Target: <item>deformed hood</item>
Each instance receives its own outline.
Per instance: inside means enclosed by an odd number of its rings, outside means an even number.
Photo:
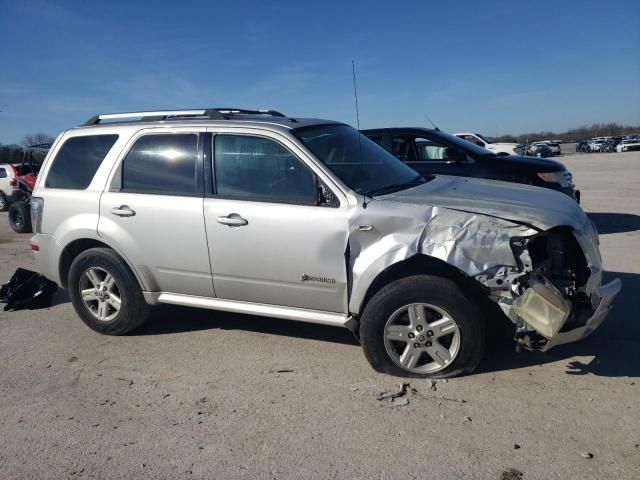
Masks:
[[[438,175],[434,179],[416,187],[380,197],[377,200],[434,206],[496,217],[518,223],[529,225],[544,230],[563,225],[569,226],[579,231],[588,231],[591,227],[590,221],[577,203],[565,194],[544,188],[514,183],[481,179]]]

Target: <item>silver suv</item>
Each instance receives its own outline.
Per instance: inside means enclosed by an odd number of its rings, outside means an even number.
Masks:
[[[137,328],[148,318],[151,304],[174,304],[346,327],[357,333],[369,363],[379,371],[402,376],[455,376],[473,371],[482,357],[486,332],[507,317],[514,325],[518,346],[543,350],[587,336],[603,321],[620,286],[619,279],[601,287],[602,268],[596,230],[578,205],[564,194],[536,187],[461,177],[421,176],[350,126],[330,121],[287,117],[277,112],[228,109],[208,109],[100,115],[60,135],[47,156],[32,199],[33,249],[40,272],[68,289],[76,312],[89,327],[104,334],[120,335]]]

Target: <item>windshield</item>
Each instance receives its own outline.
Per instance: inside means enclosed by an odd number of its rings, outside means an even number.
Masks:
[[[420,175],[374,142],[348,125],[335,124],[296,128],[292,133],[322,162],[349,187],[359,193],[364,194],[394,186],[406,185],[405,188],[415,185]],[[425,182],[423,178],[419,183]],[[400,187],[395,190],[403,189]]]

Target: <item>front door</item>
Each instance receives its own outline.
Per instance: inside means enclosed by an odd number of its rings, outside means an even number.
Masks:
[[[346,313],[347,285],[345,252],[347,235],[346,202],[318,205],[318,189],[325,188],[313,171],[286,146],[286,140],[254,135],[218,134],[213,137],[214,165],[214,194],[204,200],[204,215],[208,238],[215,292],[218,298],[266,304]]]
[[[147,133],[137,138],[117,168],[109,188],[102,195],[100,202],[100,218],[97,232],[123,254],[134,267],[150,290],[204,296],[214,296],[203,215],[203,200],[202,161],[198,150],[205,133],[178,130],[172,133]]]

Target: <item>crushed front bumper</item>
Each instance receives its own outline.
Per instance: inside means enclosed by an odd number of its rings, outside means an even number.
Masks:
[[[558,333],[546,343],[542,350],[547,351],[556,346],[577,341],[587,337],[596,330],[606,317],[612,307],[612,302],[621,289],[621,280],[617,278],[610,282],[597,288],[594,294],[596,297],[597,307],[592,316],[588,319],[584,325],[568,331]]]

